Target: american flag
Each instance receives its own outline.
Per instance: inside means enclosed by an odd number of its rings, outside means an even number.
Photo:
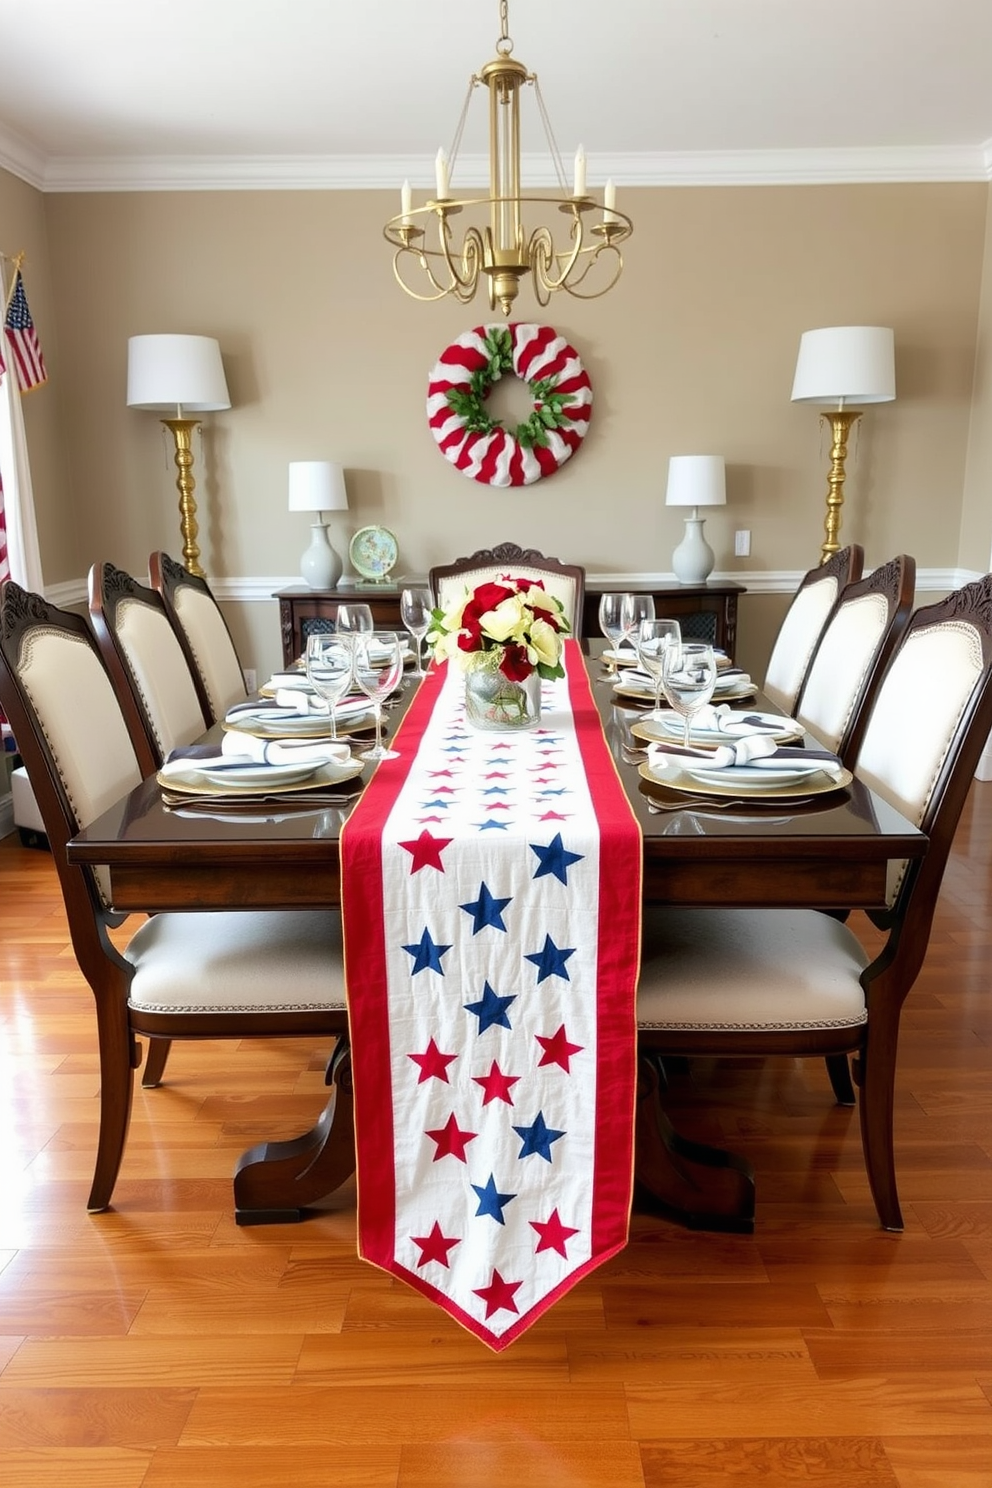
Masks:
[[[47,382],[47,373],[37,333],[32,320],[23,285],[22,273],[18,269],[4,320],[6,339],[11,349],[19,389],[23,394]]]
[[[342,894],[354,1078],[359,1187],[359,1254],[417,1288],[495,1351],[507,1346],[568,1289],[625,1243],[630,1199],[640,858],[640,835],[612,764],[575,642],[566,643],[567,679],[545,685],[545,715],[539,728],[522,733],[479,733],[466,726],[459,678],[428,677],[396,737],[400,757],[380,766],[342,834]]]

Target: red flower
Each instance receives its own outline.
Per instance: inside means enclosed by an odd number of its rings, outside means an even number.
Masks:
[[[511,642],[504,646],[502,658],[499,669],[508,680],[518,682],[527,678],[534,669],[527,656],[527,651],[524,646]]]

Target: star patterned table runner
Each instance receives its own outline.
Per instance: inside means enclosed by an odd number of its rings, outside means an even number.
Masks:
[[[565,679],[543,685],[541,726],[524,732],[479,732],[465,722],[463,675],[448,667],[432,669],[394,740],[401,757],[381,763],[342,834],[342,902],[357,1136],[359,1252],[365,1259],[415,1286],[496,1351],[507,1346],[582,1277],[625,1245],[631,1196],[642,856],[640,832],[610,757],[577,642],[568,641]]]

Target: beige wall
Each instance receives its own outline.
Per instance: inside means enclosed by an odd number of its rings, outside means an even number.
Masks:
[[[988,189],[984,184],[626,190],[623,200],[636,221],[621,285],[599,302],[556,300],[543,311],[525,293],[518,318],[548,322],[574,344],[591,375],[595,400],[591,432],[576,457],[555,476],[524,490],[497,492],[471,482],[442,460],[427,430],[424,407],[428,371],[445,345],[469,327],[495,318],[483,303],[420,305],[395,287],[380,224],[395,209],[392,192],[224,192],[37,195],[0,174],[0,208],[10,196],[39,222],[30,270],[31,300],[53,376],[30,428],[47,581],[70,581],[104,558],[141,572],[152,548],[179,549],[174,466],[156,416],[125,408],[126,338],[138,332],[197,332],[221,340],[234,407],[207,419],[196,468],[204,565],[213,578],[291,578],[308,537],[307,518],[286,512],[286,466],[291,459],[331,458],[346,466],[352,509],[331,524],[339,549],[362,524],[382,521],[396,533],[405,572],[506,537],[526,541],[600,571],[665,572],[682,531],[682,515],[663,506],[667,459],[673,453],[722,452],[728,461],[728,506],[707,517],[707,533],[723,572],[802,571],[818,560],[829,450],[815,411],[788,401],[801,331],[834,323],[879,323],[896,329],[898,401],[867,411],[849,457],[843,538],[863,542],[871,565],[905,548],[926,568],[986,567],[992,526],[975,494],[980,468],[974,439],[968,502],[963,495],[984,259]],[[260,667],[278,655],[274,605],[232,606],[232,622]],[[760,656],[782,605],[755,597],[742,606],[742,645]],[[733,559],[733,532],[743,526],[753,533],[750,559]]]

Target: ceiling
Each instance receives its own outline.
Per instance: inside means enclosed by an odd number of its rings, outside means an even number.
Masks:
[[[470,75],[494,55],[500,24],[496,0],[122,0],[0,0],[0,164],[46,191],[180,186],[391,185],[406,175],[417,187],[430,184],[436,148],[450,146]],[[509,27],[516,57],[537,73],[559,146],[567,161],[582,142],[589,160],[590,187],[611,175],[626,184],[722,179],[989,179],[992,172],[992,0],[704,0],[509,0]],[[464,180],[484,175],[485,106],[477,96],[459,160]],[[540,156],[544,137],[531,106],[524,113],[524,153]]]

